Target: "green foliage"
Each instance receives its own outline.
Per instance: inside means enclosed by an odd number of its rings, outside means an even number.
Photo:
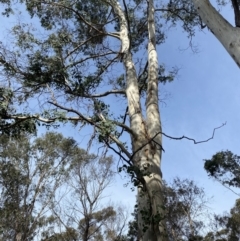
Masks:
[[[108,143],[109,141],[108,139],[110,134],[114,131],[115,127],[115,126],[111,121],[105,120],[107,121],[100,121],[100,123],[99,123],[101,127],[101,129],[99,131],[99,136],[98,138],[99,142],[105,142],[107,140]]]
[[[134,212],[132,213],[133,219],[133,220],[128,223],[128,230],[127,237],[127,241],[138,241],[138,235],[139,237],[138,232],[138,205],[135,205],[134,208]]]
[[[144,222],[143,228],[145,232],[152,224],[158,224],[163,218],[167,224],[167,229],[169,240],[186,241],[194,240],[199,241],[204,240],[202,235],[202,231],[204,227],[204,223],[202,222],[201,218],[205,218],[206,222],[206,216],[207,210],[206,205],[208,200],[205,196],[204,189],[196,185],[193,180],[175,178],[171,184],[164,183],[164,198],[165,200],[163,208],[165,212],[165,216],[158,214],[154,216],[151,215],[151,210],[146,206],[141,210],[137,210],[140,208],[136,204],[133,215],[133,221],[129,222],[127,240],[130,241],[138,241],[138,219],[140,214]]]
[[[50,204],[56,194],[56,190],[64,183],[64,178],[68,172],[72,161],[83,158],[85,153],[82,149],[79,149],[76,142],[70,138],[64,138],[61,134],[51,133],[47,133],[45,136],[32,140],[30,135],[21,135],[16,138],[10,137],[6,135],[1,135],[0,142],[0,190],[1,194],[0,201],[0,223],[1,229],[0,238],[3,240],[13,240],[17,234],[21,234],[23,240],[31,240],[37,233],[41,233],[41,228],[45,227],[45,230],[50,230],[57,218],[50,215]]]
[[[83,234],[83,237],[86,231],[88,231],[88,235],[86,240],[90,239],[97,240],[104,240],[103,237],[104,237],[101,226],[102,228],[103,223],[111,222],[115,220],[116,214],[115,210],[110,206],[99,211],[91,213],[91,214],[88,218],[88,216],[80,220],[79,225],[79,232]]]
[[[14,121],[10,122],[3,120],[0,121],[0,130],[1,134],[8,135],[8,136],[17,137],[21,135],[21,134],[25,132],[31,134],[36,134],[37,129],[36,128],[36,121],[32,119],[28,119],[30,120],[22,121]]]
[[[40,88],[45,84],[49,84],[50,86],[54,85],[57,88],[64,86],[65,82],[65,76],[64,69],[63,69],[61,61],[55,56],[49,56],[45,54],[44,55],[39,51],[38,50],[35,54],[29,57],[29,66],[24,78],[24,85],[27,87],[35,87],[35,91]]]
[[[59,233],[54,234],[50,236],[49,237],[47,233],[46,236],[46,237],[41,239],[41,241],[50,241],[48,240],[55,241],[74,241],[78,240],[78,234],[76,230],[72,228],[66,227],[66,231]]]
[[[21,235],[23,240],[30,240],[41,237],[41,241],[53,240],[72,241],[82,239],[87,232],[88,241],[92,237],[96,240],[106,240],[113,241],[118,235],[118,229],[114,228],[112,224],[119,222],[120,213],[118,209],[116,210],[111,206],[99,209],[98,205],[103,191],[108,185],[113,174],[111,169],[112,163],[112,157],[102,157],[100,158],[95,155],[91,155],[79,148],[77,142],[71,138],[65,138],[60,134],[52,132],[48,132],[43,137],[35,138],[31,135],[23,134],[15,138],[3,134],[0,139],[0,190],[1,194],[0,201],[0,240],[15,240],[16,235]],[[62,216],[58,208],[62,199],[70,197],[72,203],[73,201],[84,215],[68,215]],[[63,231],[55,233],[55,227],[59,230],[59,222],[62,223],[66,221]],[[69,208],[65,205],[61,207],[64,212],[68,212]],[[66,190],[72,190],[69,194],[65,197]],[[71,220],[78,219],[77,224]],[[120,231],[122,226],[118,226]]]
[[[124,165],[118,168],[118,172],[120,172],[124,171],[130,176],[131,182],[133,185],[134,186],[131,190],[134,191],[134,187],[135,187],[139,188],[143,190],[145,190],[145,182],[143,178],[145,176],[150,176],[151,174],[148,169],[149,166],[146,165],[141,169],[138,167],[134,165],[125,165],[124,163]]]
[[[173,69],[169,71],[166,71],[165,67],[162,65],[160,65],[158,71],[158,79],[159,83],[160,83],[164,84],[169,83],[173,81],[178,72],[179,71],[175,68],[171,68]],[[139,76],[138,79],[139,86],[139,90],[141,94],[145,94],[147,90],[147,85],[148,73],[146,68]]]
[[[182,27],[187,33],[190,38],[192,38],[195,34],[195,30],[196,26],[203,27],[203,24],[199,16],[198,16],[193,4],[192,1],[186,0],[170,0],[167,6],[166,11],[165,17],[167,22],[171,22],[175,27],[180,21],[180,23]]]
[[[36,134],[36,127],[37,123],[34,119],[30,119],[30,118],[24,121],[21,121],[21,117],[22,115],[21,113],[17,114],[15,114],[16,111],[13,103],[14,99],[14,95],[13,91],[9,88],[0,87],[0,132],[2,135],[6,135],[15,137],[21,135],[21,133],[25,132],[33,134]],[[10,121],[9,116],[13,114],[17,117],[19,117],[19,119],[16,118],[15,120],[11,120]]]
[[[225,185],[232,187],[240,187],[240,156],[234,154],[230,151],[226,150],[228,151],[223,151],[219,152],[212,156],[212,158],[208,160],[204,160],[205,162],[204,167],[207,172],[209,176],[214,178],[221,182],[224,186]]]
[[[216,232],[212,232],[206,236],[211,236],[211,240],[216,240],[216,241],[220,240],[225,241],[238,241],[240,237],[240,199],[236,199],[235,206],[231,209],[229,214],[226,213],[222,215],[215,215],[215,226],[218,228]],[[206,239],[206,241],[210,240]]]
[[[93,126],[95,131],[94,135],[99,141],[109,145],[114,144],[109,135],[116,134],[117,139],[127,133],[133,139],[135,138],[129,128],[127,118],[131,118],[125,107],[117,124],[116,118],[110,113],[115,107],[120,94],[123,98],[123,102],[135,104],[133,96],[126,98],[124,91],[129,84],[125,82],[127,74],[121,63],[123,54],[121,49],[123,45],[119,39],[119,33],[114,32],[120,29],[120,19],[114,10],[112,2],[102,0],[76,1],[66,0],[32,1],[20,0],[29,14],[27,22],[34,18],[34,29],[27,23],[20,23],[13,28],[10,35],[14,37],[13,45],[9,48],[0,42],[0,66],[3,77],[14,83],[10,87],[16,110],[10,110],[5,102],[0,107],[2,111],[3,121],[0,125],[4,127],[0,129],[4,134],[5,128],[16,127],[19,132],[27,130],[33,132],[41,119],[47,127],[51,121],[62,122],[76,120]],[[51,177],[52,182],[39,188],[39,202],[50,195],[54,182],[57,188],[61,183],[60,177],[65,175],[66,180],[72,175],[81,172],[79,166],[82,159],[78,159],[79,156],[86,158],[85,165],[97,157],[93,156],[89,157],[84,151],[78,149],[72,140],[63,140],[58,136],[52,135],[43,141],[37,140],[31,148],[31,157],[36,159],[36,173],[40,176],[44,174]],[[147,63],[148,56],[142,56],[148,43],[148,23],[147,1],[135,0],[122,3],[128,26],[128,35],[130,42],[129,52],[133,55],[132,67],[138,71],[138,91],[141,97],[140,103],[144,103],[144,97],[146,97],[148,77]],[[185,31],[192,37],[196,26],[201,26],[201,21],[197,15],[190,1],[182,0],[173,0],[157,2],[159,9],[155,10],[156,30],[155,38],[157,46],[166,41],[166,31],[170,25],[175,26],[180,21]],[[122,166],[130,176],[134,185],[144,189],[144,176],[149,176],[148,165],[141,170],[137,166]],[[173,80],[176,73],[174,69],[170,71],[166,71],[163,64],[159,64],[158,81],[164,84]],[[147,207],[146,210],[140,210],[147,227],[160,221],[164,218],[158,213],[153,216]],[[6,0],[0,0],[7,6],[5,12],[6,16],[12,12],[14,1]],[[96,212],[92,212],[83,220],[92,219]],[[33,110],[32,105],[37,99],[39,106]],[[80,184],[90,182],[85,175],[83,180]],[[125,146],[119,139],[118,147]],[[95,239],[102,239],[100,233]],[[98,172],[104,174],[102,167]],[[38,226],[43,225],[45,218]],[[124,151],[126,156],[132,155]],[[59,161],[59,165],[56,165],[55,160]],[[51,120],[44,120],[40,116]],[[94,223],[98,222],[95,216]],[[64,141],[64,145],[58,144]],[[82,190],[76,190],[77,194]],[[136,112],[140,111],[140,107]],[[71,172],[74,168],[75,172]]]
[[[120,42],[110,37],[108,33],[112,33],[113,28],[118,26],[119,22],[118,16],[113,11],[111,5],[104,1],[79,1],[75,3],[68,0],[42,2],[36,1],[25,1],[23,0],[19,2],[25,4],[28,12],[35,21],[39,20],[40,26],[37,23],[34,27],[27,23],[19,23],[12,28],[12,33],[15,40],[13,47],[14,51],[10,50],[6,51],[5,45],[1,43],[1,51],[8,53],[0,58],[4,73],[16,79],[18,83],[23,90],[21,94],[14,93],[15,97],[15,103],[19,102],[23,107],[26,102],[35,96],[47,92],[51,93],[52,97],[59,97],[68,104],[78,102],[79,98],[90,98],[93,107],[89,112],[94,115],[95,101],[89,97],[110,84],[110,89],[117,87],[122,89],[126,88],[125,78],[124,74],[115,73],[109,70],[115,65],[119,70],[119,62],[118,55],[120,46]],[[140,53],[145,46],[148,35],[146,4],[142,1],[133,1],[127,3],[125,10],[129,26],[129,36],[131,40],[131,51],[134,53]],[[168,73],[162,65],[160,65],[159,72],[159,82],[164,83],[172,81],[176,73],[174,69]],[[156,21],[156,34],[157,44],[163,43],[165,39],[165,34],[162,29],[162,21]],[[139,87],[141,94],[146,93],[147,87],[147,77],[146,71],[139,75]],[[7,4],[8,8],[12,8],[14,2],[1,0],[1,2]],[[160,20],[165,12],[158,12]],[[40,29],[44,33],[39,37],[38,32]],[[106,106],[109,104],[102,99],[102,103]],[[101,134],[99,139],[106,136]],[[54,119],[58,120],[57,113]],[[88,107],[92,105],[88,101]],[[28,112],[29,118],[32,113]],[[141,69],[141,64],[137,68]],[[24,113],[18,113],[19,116]]]

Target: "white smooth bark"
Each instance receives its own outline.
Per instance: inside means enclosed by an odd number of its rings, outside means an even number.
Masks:
[[[133,139],[134,150],[135,149],[139,148],[140,142],[137,146],[135,142],[139,142],[137,136],[141,136],[143,133],[143,128],[141,128],[143,120],[142,121],[142,116],[139,93],[137,76],[133,60],[132,61],[132,56],[130,52],[130,42],[128,34],[128,24],[124,12],[121,7],[117,0],[110,0],[111,4],[113,7],[116,14],[119,18],[120,24],[120,31],[119,36],[122,45],[120,53],[124,55],[123,57],[123,61],[126,71],[126,94],[128,102],[128,110],[130,118],[130,125],[133,132],[135,136],[131,138]]]
[[[240,28],[236,27],[234,27],[215,9],[212,5],[209,0],[192,0],[193,3],[199,15],[207,26],[221,43],[233,59],[238,66],[239,68],[240,66]]]
[[[115,14],[119,16],[120,30],[119,36],[122,46],[120,51],[123,56],[123,61],[126,71],[126,94],[128,102],[130,125],[133,135],[131,136],[132,140],[132,150],[135,155],[133,162],[138,168],[143,169],[145,166],[151,174],[150,176],[144,176],[144,191],[140,187],[138,194],[139,212],[138,216],[139,224],[139,241],[166,241],[167,239],[166,231],[164,226],[164,222],[151,222],[151,224],[147,223],[145,219],[141,214],[140,211],[144,209],[148,211],[146,215],[152,220],[159,215],[163,218],[164,214],[163,208],[162,181],[162,177],[160,168],[162,147],[161,123],[160,119],[158,97],[158,62],[155,39],[155,32],[154,11],[153,0],[149,0],[148,7],[148,29],[149,33],[148,56],[148,84],[146,104],[146,121],[144,120],[141,108],[137,76],[129,45],[128,26],[124,12],[121,8],[120,4],[115,0],[109,0],[109,1],[114,9]],[[147,231],[142,233],[144,223],[149,225]]]
[[[154,12],[155,14],[154,4],[153,0],[148,0],[148,31],[149,35],[148,46],[148,83],[146,105],[146,132],[148,140],[153,140],[143,150],[141,156],[143,157],[145,164],[149,165],[149,170],[151,175],[145,177],[147,192],[145,197],[145,201],[144,205],[146,205],[150,202],[151,215],[155,220],[147,231],[144,235],[142,239],[144,241],[163,241],[168,240],[167,237],[165,223],[165,218],[163,194],[162,177],[160,166],[161,164],[162,144],[161,123],[159,110],[158,89],[158,57],[156,47],[155,27]]]

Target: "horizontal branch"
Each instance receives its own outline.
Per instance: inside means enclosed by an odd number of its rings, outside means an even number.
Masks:
[[[179,17],[177,13],[181,11],[183,11],[189,14],[193,14],[194,13],[189,11],[185,8],[159,8],[154,10],[156,11],[154,12],[169,12],[173,14],[175,14]],[[183,20],[182,18],[179,19]],[[197,15],[196,13],[195,15]]]
[[[75,66],[84,62],[88,60],[102,57],[115,54],[118,54],[118,52],[110,51],[110,52],[99,54],[89,56],[85,58],[81,59],[80,60],[70,64],[64,67],[67,69],[67,68]]]
[[[108,36],[110,36],[115,38],[120,39],[120,34],[117,32],[110,32],[105,34]]]
[[[87,122],[88,123],[92,125],[94,125],[94,123],[91,118],[89,118],[83,115],[79,112],[78,111],[71,108],[66,107],[59,104],[55,102],[49,101],[48,102],[48,103],[53,105],[59,108],[68,112],[71,112],[77,114],[79,116],[78,120],[82,120]],[[70,116],[69,118],[71,118]]]
[[[49,101],[47,102],[65,111],[73,113],[77,115],[76,117],[68,117],[64,118],[65,120],[74,121],[84,121],[89,124],[93,126],[94,126],[100,130],[102,130],[102,127],[90,118],[83,115],[81,113],[74,109],[63,106],[55,102]],[[11,125],[7,126],[7,128],[10,128],[22,122],[27,120],[34,119],[44,123],[50,124],[55,122],[58,121],[58,118],[45,118],[35,114],[36,115],[26,115],[26,116],[8,115],[1,119],[11,120],[11,119],[16,121],[18,123],[14,123]],[[131,155],[126,148],[125,148],[123,143],[115,136],[111,134],[110,133],[109,137],[120,149],[129,159]],[[114,125],[115,124],[122,127],[123,128],[128,132],[133,135],[134,134],[131,129],[127,126],[123,124],[116,121],[112,121]],[[102,119],[102,121],[107,121],[104,119]]]
[[[73,49],[74,50],[69,51],[65,57],[65,59],[69,57],[75,52],[82,46],[88,42],[92,40],[93,37],[89,37],[89,38],[81,42],[80,43],[78,46]]]
[[[75,93],[71,90],[67,90],[66,93],[71,94],[73,95],[82,97],[87,98],[98,98],[107,96],[113,94],[120,94],[124,95],[126,94],[125,90],[112,90],[97,94],[91,95],[87,95],[83,94],[79,95],[80,94]]]
[[[195,139],[191,138],[188,137],[183,135],[182,137],[173,137],[168,135],[164,133],[159,133],[157,134],[161,134],[168,138],[175,140],[179,140],[186,139],[194,142],[194,144],[198,144],[207,142],[212,139],[214,138],[215,132],[216,130],[221,128],[226,125],[226,122],[224,123],[220,126],[213,129],[213,132],[211,137],[205,140],[201,141],[196,141]],[[157,136],[155,135],[156,136],[151,139],[153,139]]]
[[[130,134],[134,137],[136,137],[136,135],[131,128],[123,123],[116,121],[111,121],[112,123],[120,127],[121,127]]]
[[[22,121],[31,119],[35,119],[45,123],[51,123],[56,122],[58,118],[46,118],[39,116],[41,115],[36,115],[20,116],[13,115],[9,115],[6,117],[2,119],[8,119],[8,120],[12,119],[18,121]],[[69,117],[66,119],[73,121],[80,120],[80,118],[78,117]]]
[[[194,142],[194,144],[198,144],[207,142],[212,139],[214,138],[215,132],[216,130],[221,128],[226,125],[226,122],[220,126],[213,129],[213,132],[211,137],[205,140],[199,141],[194,140],[196,139],[190,138],[188,137],[183,135],[182,137],[173,137],[166,134],[162,132],[159,132],[155,134],[152,138],[147,141],[149,142],[147,142],[140,147],[131,155],[130,160],[131,161],[137,152],[138,152],[144,148],[144,147],[152,142],[160,146],[161,150],[165,151],[164,150],[163,147],[157,142],[154,140],[157,136],[157,135],[161,134],[166,137],[175,140],[179,140],[186,139]]]
[[[80,116],[80,120],[83,120],[92,125],[101,130],[102,129],[100,125],[96,124],[91,118],[88,118],[84,116],[79,112],[71,108],[68,108],[64,106],[59,105],[58,103],[54,103],[54,102],[49,101],[47,102],[57,107],[67,111],[70,112],[74,113]],[[130,159],[131,155],[124,146],[122,142],[116,137],[115,136],[110,134],[109,137],[122,151],[124,153],[129,157]],[[105,119],[102,119],[102,121],[105,121]]]

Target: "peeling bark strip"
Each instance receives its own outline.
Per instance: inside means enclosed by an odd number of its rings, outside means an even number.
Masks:
[[[203,21],[221,43],[239,67],[240,67],[240,30],[238,27],[234,27],[224,18],[222,16],[212,5],[209,0],[192,0],[195,7],[198,13],[202,19]]]

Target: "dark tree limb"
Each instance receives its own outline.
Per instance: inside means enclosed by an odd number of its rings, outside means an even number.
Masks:
[[[235,22],[236,27],[240,27],[240,16],[239,1],[237,0],[231,0],[232,4],[234,10]]]
[[[159,132],[155,134],[152,138],[150,138],[148,142],[147,142],[135,151],[131,156],[130,160],[132,160],[136,153],[143,149],[144,147],[152,142],[156,143],[155,144],[160,146],[161,150],[165,151],[161,145],[154,140],[157,136],[157,135],[161,134],[166,137],[170,139],[177,140],[179,140],[186,139],[194,142],[194,144],[198,144],[207,142],[212,139],[214,138],[215,132],[216,130],[222,128],[225,124],[226,126],[226,122],[224,123],[220,126],[213,129],[213,132],[211,137],[205,140],[199,141],[194,140],[196,139],[190,138],[188,137],[183,135],[182,137],[173,137],[162,132]]]
[[[215,132],[216,130],[221,128],[226,125],[226,122],[224,123],[220,126],[213,129],[213,132],[211,137],[205,140],[201,141],[196,141],[195,139],[187,137],[183,135],[182,137],[173,137],[168,135],[164,133],[160,133],[164,136],[171,139],[175,140],[179,140],[186,139],[194,142],[194,144],[198,144],[207,142],[212,139],[214,138]],[[155,138],[154,136],[153,139]]]
[[[119,94],[124,95],[126,94],[125,91],[126,90],[112,90],[97,94],[89,95],[75,93],[75,92],[71,90],[67,90],[66,93],[81,97],[88,98],[98,98],[103,97],[113,94],[117,95],[115,94]]]

